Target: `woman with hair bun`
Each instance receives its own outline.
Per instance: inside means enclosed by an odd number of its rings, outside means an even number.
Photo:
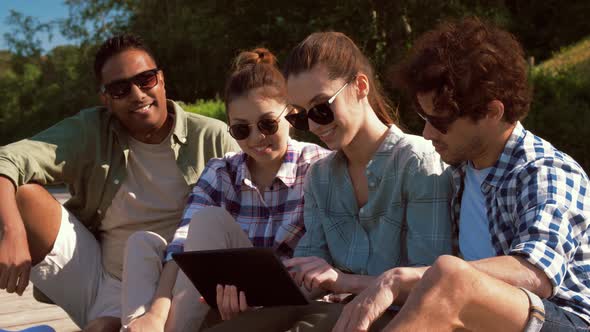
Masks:
[[[314,144],[298,142],[289,137],[290,124],[282,117],[289,112],[285,79],[277,67],[274,55],[266,49],[258,48],[238,55],[234,62],[234,68],[226,83],[224,100],[227,112],[229,134],[236,139],[242,151],[228,154],[223,158],[212,158],[207,164],[189,197],[180,225],[170,243],[153,232],[138,232],[131,236],[127,244],[123,280],[123,324],[129,331],[174,331],[197,330],[210,307],[198,301],[199,293],[170,257],[175,252],[246,247],[268,247],[274,249],[279,257],[290,258],[305,230],[303,222],[303,180],[310,165],[330,152]],[[227,320],[248,309],[246,295],[230,285],[219,285],[217,297],[220,319]]]
[[[429,266],[439,255],[452,253],[452,235],[449,205],[452,194],[450,175],[431,143],[420,137],[403,133],[395,123],[392,110],[381,93],[371,64],[351,39],[340,32],[312,33],[291,51],[284,69],[291,109],[286,119],[296,128],[311,131],[335,152],[311,166],[306,179],[304,218],[306,231],[295,251],[294,258],[284,261],[285,265],[292,270],[296,283],[317,294],[323,292],[328,300],[350,299],[372,284],[382,272],[398,266]],[[266,308],[247,313],[234,320],[213,328],[214,332],[240,330],[273,331],[295,330],[331,331],[342,305],[317,302],[307,306]],[[391,316],[385,315],[382,321],[385,325]]]

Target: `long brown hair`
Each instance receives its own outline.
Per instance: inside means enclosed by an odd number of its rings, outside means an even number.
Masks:
[[[324,65],[327,68],[330,80],[341,79],[348,81],[354,78],[358,73],[362,73],[366,75],[369,81],[370,88],[368,98],[370,104],[380,121],[387,125],[398,122],[397,114],[391,106],[387,98],[383,95],[382,90],[375,77],[373,68],[371,64],[352,40],[344,34],[339,32],[318,32],[310,35],[297,45],[291,52],[285,64],[284,73],[286,78],[310,70],[318,64]]]

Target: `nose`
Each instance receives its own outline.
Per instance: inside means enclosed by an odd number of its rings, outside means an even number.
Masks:
[[[423,137],[427,140],[435,140],[435,139],[439,133],[429,122],[425,122],[424,128],[423,131]]]
[[[248,139],[250,139],[256,142],[257,141],[259,141],[265,139],[266,135],[261,132],[257,125],[254,125],[249,128],[251,129],[249,134]]]
[[[321,125],[308,118],[308,123],[309,131],[312,131],[310,132],[314,133],[318,130],[317,129],[321,127]]]
[[[131,89],[129,94],[129,98],[132,100],[143,100],[146,95],[145,91],[141,89],[135,84],[131,84]]]

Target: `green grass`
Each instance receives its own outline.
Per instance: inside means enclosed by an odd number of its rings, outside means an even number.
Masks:
[[[586,74],[590,74],[590,38],[586,38],[586,39],[565,48],[553,55],[553,57],[535,67],[534,71],[536,72],[540,71],[554,74],[559,72],[572,70]]]
[[[210,117],[226,122],[226,115],[224,102],[218,99],[208,100],[199,99],[193,104],[182,104],[183,109],[189,112],[198,114]]]

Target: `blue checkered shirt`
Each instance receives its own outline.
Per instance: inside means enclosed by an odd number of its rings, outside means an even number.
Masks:
[[[294,249],[305,230],[303,219],[303,182],[308,169],[312,163],[331,152],[314,144],[300,142],[290,139],[287,144],[287,150],[282,164],[271,186],[261,191],[253,184],[246,162],[248,156],[243,152],[227,154],[224,158],[213,158],[207,164],[188,199],[180,224],[166,252],[166,260],[170,260],[173,253],[182,252],[190,221],[194,213],[207,206],[218,206],[226,209],[235,219],[247,235],[254,246],[273,248],[280,257],[291,257]]]
[[[549,300],[566,310],[575,313],[590,323],[590,235],[588,231],[590,224],[590,185],[588,177],[579,164],[566,154],[556,149],[549,143],[525,130],[518,122],[499,159],[491,169],[481,188],[485,196],[492,243],[498,255],[518,255],[545,272],[553,287]],[[456,195],[452,201],[455,229],[457,232],[466,165],[465,163],[453,168],[453,174]]]

